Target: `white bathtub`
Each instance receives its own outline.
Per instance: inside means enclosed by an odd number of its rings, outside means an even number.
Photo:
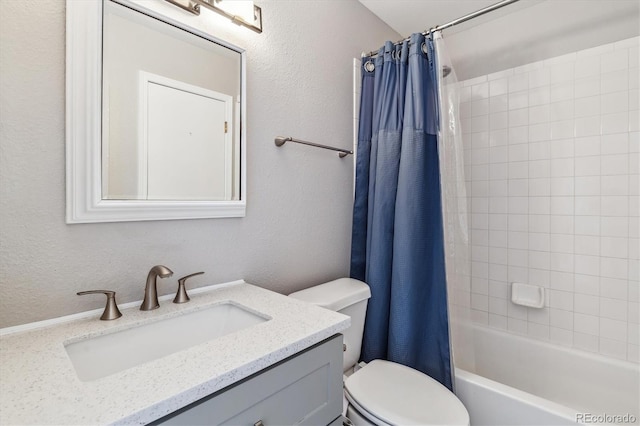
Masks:
[[[469,371],[457,367],[455,373],[456,393],[470,412],[471,425],[573,425],[577,423],[590,424],[639,424],[640,412],[640,369],[638,364],[613,360],[600,356],[481,327],[474,327],[475,371]]]

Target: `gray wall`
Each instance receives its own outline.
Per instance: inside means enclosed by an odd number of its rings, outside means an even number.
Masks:
[[[206,274],[191,281],[193,287],[240,279],[283,293],[348,274],[351,223],[353,162],[349,159],[339,160],[334,153],[292,144],[277,149],[272,142],[275,135],[288,135],[349,148],[352,140],[352,59],[362,51],[378,47],[386,39],[398,40],[399,36],[356,1],[307,1],[263,0],[257,3],[263,8],[264,32],[260,35],[234,25],[221,24],[219,36],[248,50],[248,205],[245,219],[228,219],[68,225],[64,224],[64,101],[65,21],[63,0],[1,0],[0,5],[0,286],[0,328],[102,307],[101,298],[75,296],[76,291],[101,288],[117,290],[119,303],[141,299],[147,270],[157,263],[173,268],[174,277],[159,281],[159,294],[173,293],[177,277],[202,269]]]

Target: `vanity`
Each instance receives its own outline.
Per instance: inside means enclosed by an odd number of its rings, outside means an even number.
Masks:
[[[349,317],[305,303],[241,281],[192,290],[191,302],[183,304],[174,304],[162,297],[160,308],[153,311],[140,311],[137,305],[122,310],[123,316],[115,321],[100,321],[96,312],[87,318],[61,319],[20,327],[26,330],[2,330],[0,337],[0,416],[3,424],[245,424],[249,425],[320,424],[338,424],[342,408],[342,332],[351,325]],[[195,318],[195,330],[214,326],[225,318],[206,317],[210,312],[227,309],[228,304],[258,319],[228,333],[201,342],[148,361],[132,361],[133,366],[126,365],[104,372],[100,357],[103,352],[91,354],[96,346],[80,346],[80,352],[89,353],[89,361],[96,360],[94,369],[84,367],[70,351],[74,345],[90,343],[106,338],[116,347],[108,358],[130,358],[143,351],[131,349],[127,339],[117,337],[160,324],[177,325],[178,333],[162,325],[161,337],[169,342],[177,334],[191,334],[188,317]]]

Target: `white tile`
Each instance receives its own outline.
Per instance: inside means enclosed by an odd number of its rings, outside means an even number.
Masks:
[[[563,177],[574,176],[574,158],[552,158],[550,163],[551,171],[551,177]],[[551,142],[552,147],[557,143]]]
[[[526,334],[528,326],[527,325],[527,321],[523,320],[516,319],[511,317],[508,317],[508,330],[512,332],[522,334]]]
[[[471,134],[471,145],[472,149],[477,149],[488,148],[489,146],[489,141],[488,132],[477,132]]]
[[[600,94],[601,88],[601,82],[599,77],[600,76],[596,75],[591,77],[577,79],[574,84],[574,95],[576,99],[591,96],[595,96]]]
[[[494,146],[490,147],[490,162],[493,163],[507,162],[508,160],[508,151],[506,146]]]
[[[599,333],[601,337],[614,340],[622,341],[626,341],[627,335],[627,323],[623,321],[614,320],[606,318],[600,318],[600,328]]]
[[[529,232],[550,233],[550,216],[547,214],[529,214]],[[531,200],[530,207],[537,204],[537,200]],[[546,197],[549,205],[550,205],[550,201],[548,197]]]
[[[600,295],[600,277],[596,276],[589,275],[575,274],[575,285],[574,289],[576,293],[587,294],[596,296]]]
[[[489,295],[492,297],[496,297],[504,299],[509,299],[509,291],[508,286],[506,282],[490,281],[489,284]]]
[[[551,196],[573,196],[575,191],[575,186],[574,177],[557,177],[553,176],[550,181],[551,185]],[[567,167],[566,173],[570,173],[573,169],[573,160],[569,159],[572,161],[566,163],[560,162],[555,164],[553,159],[552,162],[552,176],[555,174],[562,174],[561,169],[560,168],[564,166]],[[556,168],[560,170],[554,170],[554,163]]]
[[[528,108],[523,108],[519,109],[509,110],[509,126],[513,128],[513,127],[524,126],[528,125]],[[526,127],[523,128],[526,130]]]
[[[489,120],[490,118],[490,130],[507,129],[508,127],[508,112],[497,112],[490,114]]]
[[[481,83],[472,85],[471,88],[471,94],[472,100],[482,99],[490,97],[489,96],[489,85],[486,81]]]
[[[525,321],[527,320],[527,308],[509,302],[508,305],[508,316],[511,318],[519,319]]]
[[[550,341],[557,344],[565,346],[573,346],[573,334],[571,331],[560,328],[554,327],[550,327]]]
[[[490,165],[489,172],[489,180],[503,180],[508,178],[508,163],[495,163]]]
[[[601,134],[609,134],[616,133],[627,132],[629,128],[629,114],[625,112],[620,112],[622,113],[606,114],[601,116]]]
[[[469,80],[463,82],[464,86],[464,87],[460,88],[460,101],[463,102],[470,102],[471,100],[471,88],[467,83]],[[487,78],[484,76],[483,76],[483,77]]]
[[[507,231],[490,231],[489,236],[489,247],[496,247],[507,248]]]
[[[551,221],[550,232],[553,234],[559,233],[560,234],[565,234],[570,233],[574,230],[575,222],[580,218],[570,215],[551,215]]]
[[[574,78],[574,70],[575,62],[567,62],[560,64],[554,65],[550,67],[550,83],[555,84],[567,81],[572,81]]]
[[[508,98],[506,94],[502,94],[504,95],[492,96],[489,100],[489,109],[490,113],[501,112],[508,110]]]
[[[484,278],[474,277],[472,277],[471,282],[471,289],[472,293],[484,295],[488,295],[488,279]]]
[[[600,114],[600,96],[596,95],[597,96],[592,96],[580,98],[574,100],[574,114],[576,118],[593,116]]]
[[[588,176],[584,177],[575,177],[575,196],[599,196],[601,192],[601,178],[598,176]]]
[[[524,249],[511,249],[511,247],[508,251],[508,262],[509,266],[528,267],[528,250]]]
[[[550,68],[542,68],[529,72],[529,88],[536,88],[542,86],[549,85],[550,81]]]
[[[564,139],[573,138],[574,134],[575,120],[562,120],[550,123],[550,136],[552,140],[559,140]]]
[[[598,352],[599,348],[599,340],[597,336],[593,335],[575,332],[573,334],[573,343],[574,347],[587,351],[594,352]]]
[[[629,323],[628,326],[628,332],[627,341],[632,344],[637,345],[640,343],[640,330],[637,323]]]
[[[485,132],[489,130],[489,119],[488,115],[481,115],[483,116],[472,117],[471,120],[471,126],[472,132]]]
[[[489,199],[485,197],[474,197],[472,200],[472,210],[470,210],[474,213],[488,213],[489,211]]]
[[[640,131],[640,111],[636,110],[632,111],[629,111],[628,116],[628,128],[630,132],[635,132]]]
[[[555,121],[573,119],[574,117],[574,105],[572,100],[565,100],[567,101],[554,102],[549,105],[550,117],[550,121]]]
[[[471,233],[471,240],[474,245],[478,245],[487,246],[489,242],[489,240],[488,231],[484,230],[472,230]]]
[[[628,218],[624,217],[604,217],[604,216],[600,218],[601,226],[601,235],[611,237],[628,237],[629,222]]]
[[[504,197],[508,196],[508,181],[504,180],[495,180],[493,181],[489,181],[489,195],[492,197]]]
[[[615,155],[602,155],[601,160],[601,171],[602,175],[623,175],[628,173],[628,156],[623,154],[617,154]]]
[[[599,340],[599,353],[605,356],[615,358],[622,360],[627,360],[627,346],[625,342],[603,338],[601,337]]]
[[[543,270],[537,269],[530,267],[528,271],[529,275],[528,282],[529,284],[541,286],[547,288],[549,287],[550,279],[550,272],[547,270]],[[547,293],[545,299],[548,299],[548,295]],[[548,305],[548,300],[544,303]],[[535,252],[529,252],[532,253],[537,253]]]
[[[629,90],[629,110],[631,111],[635,111],[639,109],[640,109],[640,90],[638,89],[632,89],[634,90]]]
[[[514,145],[508,145],[508,158],[510,162],[517,162],[524,161],[528,160],[528,144],[518,144]]]
[[[551,171],[550,160],[536,160],[534,161],[529,161],[529,171],[528,169],[529,178],[541,178],[550,177]],[[598,162],[598,173],[599,171],[600,162],[598,158],[597,164]]]
[[[576,254],[574,259],[575,263],[575,268],[574,270],[576,274],[584,275],[599,276],[600,272],[600,260],[598,255],[594,256],[586,255]]]
[[[614,49],[614,45],[611,43],[602,45],[595,47],[586,49],[576,52],[576,60],[579,60],[588,57],[592,56],[601,55],[608,52],[612,52]]]
[[[520,249],[524,250],[528,249],[528,232],[508,232],[508,247],[511,249]]]
[[[473,309],[471,309],[471,321],[474,323],[479,324],[488,325],[488,314],[487,312]]]
[[[489,297],[489,312],[498,315],[507,316],[507,300],[500,298],[493,297]]]
[[[600,280],[600,296],[605,297],[626,300],[628,299],[628,284],[627,280],[613,278],[601,277]]]
[[[601,118],[598,116],[593,116],[589,117],[576,118],[574,121],[574,133],[575,137],[593,136],[599,135],[601,131],[601,123],[600,125]]]
[[[587,137],[576,138],[575,141],[574,148],[575,156],[579,157],[582,156],[592,156],[600,154],[601,138],[600,136],[591,136]]]
[[[601,214],[607,216],[628,216],[629,202],[629,197],[625,196],[601,196]]]
[[[494,214],[501,213],[508,213],[508,202],[507,197],[491,197],[489,203],[489,209],[490,213]]]
[[[600,56],[596,55],[582,58],[577,58],[575,64],[575,71],[574,75],[576,79],[578,79],[593,76],[597,76],[600,72]]]
[[[529,90],[529,106],[533,106],[548,105],[550,101],[550,86],[543,86],[539,87]]]
[[[600,256],[600,238],[596,236],[575,235],[575,253],[578,255],[583,255]]]
[[[555,84],[550,87],[550,103],[561,101],[569,100],[574,98],[574,86],[573,81],[563,82],[565,83]]]
[[[523,91],[521,92],[509,93],[508,101],[509,105],[509,110],[513,110],[517,109],[526,108],[529,106],[528,101],[528,91]]]
[[[529,209],[528,214],[536,216],[549,215],[551,210],[551,198],[544,196],[529,196]]]
[[[617,50],[621,49],[634,48],[638,48],[638,47],[640,43],[640,37],[637,36],[626,39],[624,39],[614,43],[614,48]]]
[[[560,328],[566,330],[573,330],[573,313],[569,310],[565,310],[559,309],[551,308],[549,309],[550,315],[550,326]]]
[[[565,272],[572,274],[574,270],[574,254],[558,253],[552,253],[550,259],[550,267],[551,271]],[[552,281],[553,284],[553,278]]]
[[[489,266],[486,262],[471,262],[471,275],[472,277],[483,278],[488,278],[488,274]]]
[[[518,197],[523,196],[528,196],[528,183],[527,179],[513,179],[509,180],[508,189],[508,196],[514,196]]]
[[[624,259],[601,257],[600,260],[600,273],[601,277],[620,279],[624,279],[627,278],[628,259]]]
[[[573,63],[576,59],[576,54],[577,53],[573,52],[571,53],[554,57],[543,61],[545,67],[551,67],[556,64],[560,64],[569,62]]]
[[[574,236],[567,234],[551,234],[550,237],[550,249],[552,252],[567,253],[574,253]]]
[[[575,219],[575,235],[595,236],[599,236],[601,232],[600,217],[594,216],[576,216]]]
[[[551,137],[551,127],[549,123],[541,123],[537,124],[531,124],[529,127],[529,141],[533,142],[540,141],[549,140]]]
[[[551,194],[550,179],[548,178],[534,178],[528,180],[528,194],[531,198],[531,196],[548,196]]]
[[[614,154],[621,154],[629,152],[629,133],[619,133],[617,134],[609,134],[601,136],[601,149],[603,155]]]
[[[612,52],[603,54],[601,57],[601,73],[604,74],[610,72],[629,68],[628,67],[628,50],[617,50]]]
[[[620,321],[627,321],[628,315],[628,302],[620,299],[600,298],[600,317],[607,318]]]
[[[600,175],[601,171],[601,160],[599,156],[591,156],[587,157],[575,157],[575,176],[595,176]]]
[[[487,115],[489,112],[489,103],[488,99],[482,99],[478,100],[475,100],[471,102],[471,116],[474,117],[482,115]]]
[[[499,79],[506,78],[512,75],[513,75],[513,68],[505,70],[504,70],[490,74],[486,77],[489,81],[493,81]]]
[[[551,289],[553,290],[549,290],[550,296],[549,300],[550,302],[550,308],[559,309],[566,311],[573,311],[573,293],[568,291],[561,291]],[[553,309],[551,310],[553,318]]]
[[[530,264],[531,262],[531,255],[534,254],[534,251],[544,251],[548,252],[550,249],[550,245],[551,235],[543,233],[529,233],[529,245],[530,255]],[[533,264],[529,266],[534,267]],[[534,266],[537,267],[542,267],[540,266]],[[539,265],[536,261],[535,263]]]
[[[528,322],[528,328],[527,335],[531,338],[541,340],[548,340],[550,331],[549,330],[549,326],[547,325],[538,324],[533,322]]]
[[[508,91],[508,78],[499,78],[489,82],[489,95],[492,97],[496,96],[505,95]]]
[[[509,144],[517,144],[526,143],[529,141],[528,134],[528,126],[521,126],[517,127],[509,127]]]
[[[508,265],[508,252],[506,248],[491,247],[489,250],[489,262],[493,264]]]
[[[621,92],[608,93],[600,95],[601,111],[602,114],[610,114],[624,112],[628,111],[628,100],[629,96],[627,91],[619,91]]]
[[[528,84],[529,82],[528,73],[524,73],[522,74],[517,74],[509,77],[508,82],[508,87],[509,93],[523,91],[528,90],[529,86]]]
[[[574,215],[574,201],[573,197],[567,196],[551,196],[551,215]]]
[[[595,216],[600,215],[601,207],[601,200],[599,196],[575,196],[575,214],[578,215]]]
[[[622,70],[616,71],[601,75],[600,80],[600,90],[603,94],[607,93],[611,93],[621,91],[628,90],[629,74],[627,68]]]
[[[508,321],[507,317],[493,314],[489,313],[488,323],[490,327],[497,328],[495,329],[507,330],[508,326]]]
[[[489,230],[508,230],[508,226],[507,217],[509,217],[505,214],[489,214]],[[491,262],[494,263],[501,263],[499,262]]]
[[[640,88],[640,67],[630,68],[629,71],[628,88],[631,89],[636,89]]]
[[[545,123],[550,121],[549,116],[550,118],[550,110],[549,105],[541,105],[537,106],[533,106],[529,108],[529,124]]]
[[[580,333],[592,335],[596,336],[599,335],[600,322],[600,318],[594,315],[588,315],[575,312],[574,315],[574,331]]]
[[[534,268],[540,270],[548,271],[551,266],[551,256],[548,251],[529,251],[529,258],[528,260],[529,268]],[[541,234],[530,234],[537,236]]]
[[[509,197],[508,202],[508,212],[511,214],[527,214],[529,211],[529,201],[528,197]]]
[[[598,316],[600,308],[600,298],[595,296],[576,293],[574,296],[574,308],[575,312],[588,315]]]

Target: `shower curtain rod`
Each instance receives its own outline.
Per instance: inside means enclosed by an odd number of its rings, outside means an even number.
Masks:
[[[494,4],[486,7],[477,11],[468,14],[462,17],[456,19],[450,22],[422,32],[425,36],[433,32],[445,29],[464,22],[493,11],[516,2],[520,0],[504,0]],[[362,57],[373,57],[378,55],[378,51],[373,51],[366,54],[363,51]],[[411,39],[408,37],[394,43],[395,45],[400,44]]]

